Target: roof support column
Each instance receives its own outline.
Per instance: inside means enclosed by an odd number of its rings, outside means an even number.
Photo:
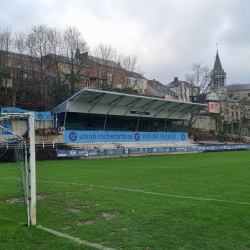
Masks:
[[[106,125],[107,115],[111,112],[116,105],[124,98],[124,96],[120,96],[120,97],[116,99],[108,104],[111,108],[106,114],[104,124],[104,128],[103,128],[105,131]]]
[[[149,103],[141,107],[141,108],[143,111],[138,118],[137,126],[136,131],[138,131],[140,117],[142,116],[143,112],[144,112],[150,108],[157,100],[153,100],[155,101],[152,101]]]

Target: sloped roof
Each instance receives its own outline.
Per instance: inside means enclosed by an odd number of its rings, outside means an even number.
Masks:
[[[186,120],[190,119],[191,112],[202,108],[208,105],[173,100],[169,100],[136,95],[132,95],[121,93],[97,90],[84,88],[55,108],[50,112],[53,114],[68,112],[80,113],[84,113],[125,116],[138,117],[138,116],[156,118],[165,118]],[[144,114],[146,110],[149,114]]]
[[[167,86],[163,84],[158,81],[155,81],[155,89],[153,86],[153,80],[148,80],[148,85],[149,85],[153,88],[158,92],[160,93],[173,94],[177,94],[173,91]]]
[[[66,56],[59,55],[53,54],[48,54],[44,57],[47,58],[45,57],[50,57],[55,60],[59,62],[68,64],[71,63],[71,58],[70,58]],[[74,58],[74,65],[84,66],[85,67],[90,67],[88,68],[92,67],[84,61],[83,60]]]
[[[231,84],[233,85],[228,85],[226,86],[228,91],[239,91],[250,90],[250,84]]]
[[[105,59],[92,56],[88,56],[89,59],[101,65],[112,67],[117,68],[122,68],[119,64],[111,60],[107,60]]]
[[[126,71],[126,76],[131,77],[143,79],[146,79],[144,76],[138,73],[131,71]]]
[[[186,86],[191,87],[196,87],[192,84],[184,81],[174,81],[170,83],[166,86],[169,88],[174,88],[180,86],[183,82]]]
[[[8,51],[8,52],[1,50],[0,49],[0,54],[14,59],[20,59],[28,61],[32,61],[32,59],[35,60],[33,59],[38,59],[37,57],[33,57],[28,55],[19,53],[11,52]]]

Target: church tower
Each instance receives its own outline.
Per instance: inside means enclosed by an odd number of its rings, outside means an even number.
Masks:
[[[218,50],[217,49],[216,57],[213,70],[212,70],[210,86],[210,91],[215,91],[217,94],[222,95],[226,95],[227,90],[226,89],[226,74],[221,64],[218,52]]]

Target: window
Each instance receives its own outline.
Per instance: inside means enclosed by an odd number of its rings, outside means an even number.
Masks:
[[[89,72],[87,70],[85,74],[88,78],[89,75]]]
[[[214,109],[214,105],[212,104],[210,104],[210,108],[213,109]]]
[[[10,68],[11,64],[11,62],[8,58],[7,62],[7,66],[9,66]]]
[[[67,67],[63,66],[62,71],[65,72],[66,72],[66,68]]]
[[[213,108],[218,109],[218,104],[213,105],[216,106]]]
[[[145,81],[141,80],[141,87],[144,87],[144,82]]]
[[[21,66],[21,62],[19,60],[18,63],[17,67],[20,68]]]
[[[117,86],[117,88],[122,88],[122,84],[120,83],[118,83]]]
[[[112,81],[112,73],[110,72],[108,72],[107,75],[109,81]]]
[[[214,86],[216,86],[217,88],[218,84],[218,78],[214,78]]]
[[[32,69],[32,66],[30,62],[28,64],[28,69]]]
[[[130,86],[131,82],[131,79],[129,78],[127,78],[127,82]]]
[[[119,72],[118,77],[120,80],[121,78],[121,74]]]
[[[89,88],[95,88],[95,83],[91,82],[86,82],[86,87]]]

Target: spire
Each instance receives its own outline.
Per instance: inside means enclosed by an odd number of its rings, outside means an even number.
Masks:
[[[75,54],[75,58],[78,58],[79,54],[80,56],[80,51],[78,47],[78,43],[77,45],[77,48]]]
[[[224,71],[221,64],[218,52],[218,51],[217,49],[216,57],[214,65],[214,67],[213,71],[220,71],[218,72],[223,71]]]

